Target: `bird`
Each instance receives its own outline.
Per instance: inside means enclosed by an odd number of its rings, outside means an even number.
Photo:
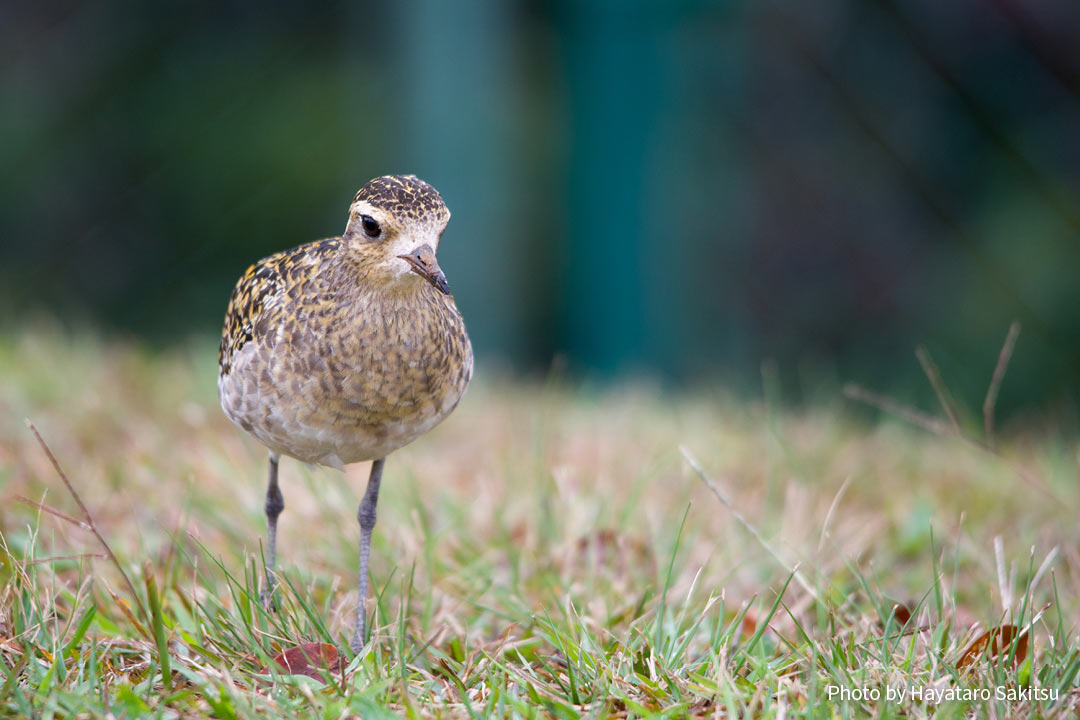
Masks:
[[[356,516],[360,527],[358,591],[355,628],[349,647],[358,654],[365,644],[365,609],[371,539],[385,458],[431,429],[455,410],[473,375],[473,351],[465,325],[435,254],[451,214],[438,190],[414,175],[386,175],[369,180],[353,197],[343,235],[310,242],[265,258],[251,265],[237,283],[228,303],[219,351],[218,394],[225,415],[269,449],[269,467],[265,506],[267,525],[266,584],[262,598],[272,608],[275,577],[278,520],[285,506],[277,478],[280,456],[343,470],[348,464],[372,460],[367,486]]]

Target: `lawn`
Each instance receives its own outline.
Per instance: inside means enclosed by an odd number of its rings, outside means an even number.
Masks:
[[[482,367],[463,403],[442,426],[388,458],[373,546],[370,642],[357,658],[347,650],[356,598],[357,504],[366,482],[367,464],[340,473],[283,459],[279,560],[283,581],[276,613],[261,607],[265,451],[224,417],[215,400],[216,343],[202,339],[165,351],[40,329],[0,337],[0,715],[32,717],[704,717],[1074,717],[1080,710],[1080,444],[1042,422],[1004,428],[989,451],[976,425],[961,418],[962,435],[937,408],[923,408],[926,428],[824,389],[812,409],[793,410],[774,400],[739,398],[717,386],[676,394],[641,382],[602,388],[561,380],[517,382]],[[330,656],[306,675],[286,672],[274,657],[312,642]],[[32,420],[74,489],[70,491],[25,420]]]

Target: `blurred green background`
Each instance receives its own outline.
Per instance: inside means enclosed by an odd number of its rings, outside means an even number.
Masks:
[[[355,189],[379,173],[416,173],[440,189],[454,214],[439,254],[482,360],[532,374],[564,361],[574,374],[602,377],[641,373],[688,384],[712,379],[757,391],[762,362],[774,364],[785,397],[798,398],[849,379],[922,401],[931,396],[912,351],[925,342],[955,393],[978,406],[1010,321],[1020,320],[1024,330],[999,403],[1005,413],[1050,407],[1075,418],[1080,374],[1080,4],[1072,0],[912,0],[737,3],[645,0],[534,2],[404,0],[396,3],[116,2],[6,3],[0,11],[0,299],[6,332],[43,317],[161,344],[218,332],[231,287],[250,262],[277,250],[340,232]]]

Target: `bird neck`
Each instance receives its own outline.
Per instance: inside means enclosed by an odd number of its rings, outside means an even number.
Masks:
[[[340,255],[333,271],[335,275],[334,284],[344,294],[367,303],[373,302],[384,305],[399,305],[413,308],[437,298],[439,291],[423,279],[411,272],[396,274],[389,271],[385,265],[372,258],[347,252]]]

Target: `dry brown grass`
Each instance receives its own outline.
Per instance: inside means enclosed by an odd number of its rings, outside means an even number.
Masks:
[[[0,575],[0,650],[9,712],[53,710],[61,715],[139,710],[227,715],[371,713],[383,705],[405,715],[710,716],[736,710],[767,717],[935,711],[926,703],[825,702],[828,685],[934,684],[995,688],[1030,683],[1064,691],[1058,702],[958,704],[959,713],[1033,712],[1069,717],[1080,659],[1075,632],[1080,615],[1080,446],[1060,438],[1018,434],[999,436],[993,454],[955,436],[937,436],[892,419],[869,425],[838,396],[834,404],[798,412],[738,400],[718,389],[673,396],[641,383],[602,390],[488,378],[483,372],[451,420],[389,459],[372,559],[375,640],[335,690],[278,677],[271,692],[255,674],[271,653],[326,633],[340,646],[351,625],[356,550],[355,506],[367,475],[365,465],[341,474],[283,461],[282,567],[296,589],[276,620],[243,599],[257,579],[265,458],[263,449],[228,422],[216,406],[213,344],[199,341],[164,353],[46,331],[0,339],[0,526],[7,549]],[[1051,605],[1031,630],[1030,662],[1016,670],[981,662],[961,678],[955,670],[970,625],[1026,624],[1047,602]],[[15,499],[22,496],[76,517],[80,511],[23,423],[34,420],[139,590],[134,600],[104,558],[42,562],[43,558],[102,553],[91,532]],[[187,692],[166,694],[154,641],[140,634],[107,591],[109,587],[137,613],[150,574],[159,586],[172,663]],[[688,449],[779,560],[710,493],[682,458],[680,445]],[[63,653],[70,667],[60,681],[49,659],[90,607],[96,608],[83,639]],[[915,635],[888,641],[900,628],[879,624],[893,599],[912,607]],[[793,581],[776,602],[795,564],[821,602]],[[91,691],[72,679],[99,660]],[[1051,552],[1051,561],[1034,588],[1028,582]],[[50,671],[44,695],[30,697]]]

